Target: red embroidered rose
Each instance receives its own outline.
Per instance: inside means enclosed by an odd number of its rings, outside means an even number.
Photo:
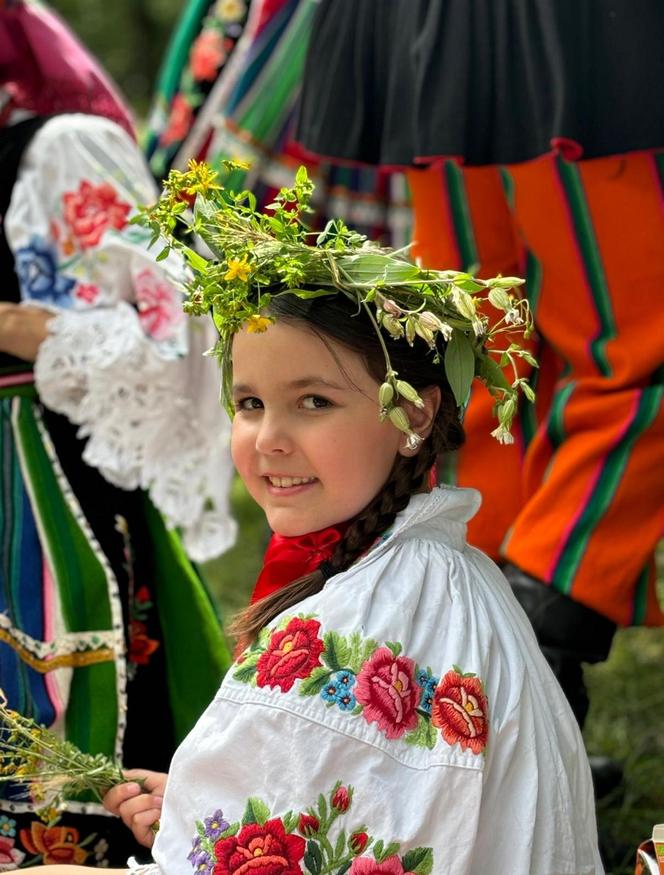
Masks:
[[[290,691],[296,679],[307,678],[316,666],[320,665],[320,655],[325,648],[322,640],[317,637],[321,625],[318,621],[292,618],[284,630],[273,632],[267,650],[261,655],[257,663],[257,672],[256,681],[258,686],[278,687],[284,692]]]
[[[375,859],[368,857],[354,860],[349,871],[349,875],[409,875],[404,872],[402,863],[398,856],[391,856],[379,864]]]
[[[488,725],[488,704],[479,678],[464,676],[452,669],[443,677],[435,691],[432,709],[432,725],[441,729],[442,737],[450,744],[460,743],[462,750],[469,749],[476,754],[482,753],[487,743]]]
[[[243,827],[238,835],[219,840],[215,845],[215,855],[217,862],[213,871],[214,875],[250,875],[255,872],[264,875],[301,875],[302,870],[298,862],[304,857],[305,843],[304,838],[291,834],[286,834],[283,824],[280,819],[272,819],[262,825],[250,824]]]
[[[298,822],[298,829],[301,834],[305,836],[313,836],[320,828],[320,821],[314,816],[305,813],[301,813]]]
[[[76,298],[88,304],[92,304],[99,297],[99,288],[95,284],[89,283],[79,283],[76,288],[74,294]]]
[[[119,230],[127,226],[127,217],[131,210],[131,205],[118,199],[117,193],[113,186],[105,182],[95,186],[86,181],[81,181],[78,191],[65,193],[63,197],[64,209],[64,219],[81,249],[87,249],[96,246],[106,230],[112,228]]]
[[[144,623],[135,620],[130,623],[129,636],[129,661],[138,665],[147,665],[151,656],[159,647],[159,641],[149,638],[146,633],[147,629]]]
[[[190,54],[190,66],[192,74],[197,81],[214,81],[219,66],[224,60],[226,55],[223,36],[217,30],[209,30],[201,33],[194,43]]]
[[[146,267],[134,277],[134,287],[138,310],[139,320],[146,333],[158,341],[166,340],[173,335],[175,327],[184,319],[181,303],[173,287],[167,282],[161,279]]]
[[[376,722],[388,739],[400,738],[405,732],[416,727],[418,720],[416,709],[421,691],[414,679],[415,662],[406,656],[395,656],[386,646],[377,649],[371,658],[365,663],[357,677],[353,692],[358,702],[364,706],[363,715],[368,722]]]
[[[79,847],[79,833],[76,829],[64,826],[46,827],[43,823],[33,822],[29,831],[23,828],[20,832],[20,837],[23,844],[30,853],[42,855],[44,864],[68,863],[75,864],[83,864],[89,855],[83,848]]]
[[[354,832],[349,839],[349,847],[354,854],[361,854],[364,850],[367,844],[369,838],[367,832]]]
[[[351,802],[351,795],[347,787],[343,786],[339,786],[332,797],[331,802],[332,807],[337,811],[342,813],[347,811]]]
[[[189,129],[193,115],[193,108],[181,94],[177,94],[173,101],[171,112],[166,130],[161,135],[160,142],[162,146],[167,146],[173,143],[178,142],[185,137]]]

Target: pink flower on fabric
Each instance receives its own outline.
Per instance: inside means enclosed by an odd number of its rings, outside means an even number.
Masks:
[[[87,181],[81,181],[78,191],[68,192],[63,195],[64,219],[80,249],[86,249],[96,246],[105,232],[110,229],[122,230],[127,224],[127,218],[132,208],[129,204],[120,200],[113,186],[105,182],[95,186]]]
[[[354,690],[356,700],[364,706],[363,715],[367,722],[377,722],[379,727],[389,739],[396,739],[417,726],[418,718],[416,710],[421,691],[414,679],[415,662],[406,656],[395,656],[388,647],[380,647],[364,665],[358,675]]]
[[[401,861],[398,856],[391,856],[379,864],[375,859],[367,857],[354,859],[349,871],[349,875],[408,875],[404,870]]]
[[[161,145],[165,147],[173,143],[181,141],[187,134],[189,130],[193,116],[193,109],[182,94],[177,94],[173,101],[167,128],[161,136],[160,141]]]
[[[197,81],[214,81],[220,64],[224,61],[226,55],[223,35],[215,30],[209,30],[201,33],[194,43],[190,54],[190,66],[192,74]]]
[[[164,340],[171,336],[174,328],[184,317],[178,297],[173,288],[168,282],[154,274],[150,269],[145,268],[136,275],[134,282],[139,319],[145,332],[158,341]]]
[[[480,679],[472,675],[464,675],[455,670],[450,670],[441,680],[435,691],[431,722],[434,727],[439,728],[444,739],[450,745],[458,743],[462,750],[470,749],[474,754],[481,754],[486,747],[488,735],[488,702]]]
[[[18,867],[25,857],[23,852],[14,847],[15,839],[3,836],[0,836],[0,863],[5,868],[4,864],[13,864],[9,868],[13,869]]]
[[[79,283],[74,291],[74,295],[77,299],[89,304],[93,304],[99,296],[99,288],[95,284],[89,283]]]

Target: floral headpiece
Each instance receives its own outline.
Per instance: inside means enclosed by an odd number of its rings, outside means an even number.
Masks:
[[[534,358],[518,344],[510,341],[503,349],[496,342],[501,335],[532,332],[532,321],[526,300],[512,293],[524,280],[501,276],[483,281],[463,272],[425,269],[407,260],[405,252],[384,248],[348,228],[341,220],[330,220],[321,234],[310,232],[302,220],[314,189],[304,166],[299,168],[292,188],[282,188],[265,214],[256,211],[256,199],[250,191],[235,192],[219,183],[217,172],[207,164],[191,161],[187,172],[171,170],[158,203],[144,210],[138,220],[153,230],[153,243],[165,237],[166,245],[157,258],[165,258],[171,248],[182,252],[193,270],[184,310],[196,316],[210,312],[221,337],[212,352],[220,357],[222,372],[222,397],[231,412],[231,344],[233,335],[244,326],[251,332],[263,332],[274,319],[266,312],[272,298],[288,293],[303,299],[342,294],[349,300],[349,311],[364,311],[373,323],[385,357],[385,378],[379,393],[380,413],[406,434],[414,449],[421,439],[411,429],[400,399],[423,405],[417,391],[400,377],[391,365],[389,347],[392,341],[427,343],[435,363],[439,362],[460,408],[467,403],[473,377],[480,378],[494,398],[498,426],[491,434],[502,442],[511,442],[510,427],[517,408],[519,390],[533,401],[533,391],[516,369],[516,359],[523,358],[535,366]],[[213,256],[210,260],[189,247],[175,233],[179,223],[204,240]],[[503,315],[491,326],[483,308],[488,302]],[[247,166],[231,161],[223,162],[232,180],[233,171]],[[502,370],[511,363],[515,377],[511,383]],[[187,206],[195,198],[193,217]],[[436,343],[440,337],[445,343],[442,351]]]

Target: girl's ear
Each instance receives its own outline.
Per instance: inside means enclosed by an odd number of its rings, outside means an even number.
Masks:
[[[417,391],[425,405],[419,408],[411,402],[402,400],[401,404],[409,417],[411,428],[424,441],[430,434],[441,403],[441,391],[438,386],[433,385]],[[399,449],[399,453],[404,456],[412,456],[417,454],[420,448],[412,449],[407,446],[405,434]]]

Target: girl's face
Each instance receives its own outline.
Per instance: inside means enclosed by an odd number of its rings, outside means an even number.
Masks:
[[[386,481],[403,440],[402,434],[388,422],[380,422],[377,396],[379,385],[368,372],[360,355],[326,338],[326,343],[305,327],[279,320],[261,334],[239,331],[233,341],[233,399],[236,411],[232,428],[232,455],[236,466],[250,494],[265,511],[272,531],[285,536],[298,536],[353,518],[378,492]]]

